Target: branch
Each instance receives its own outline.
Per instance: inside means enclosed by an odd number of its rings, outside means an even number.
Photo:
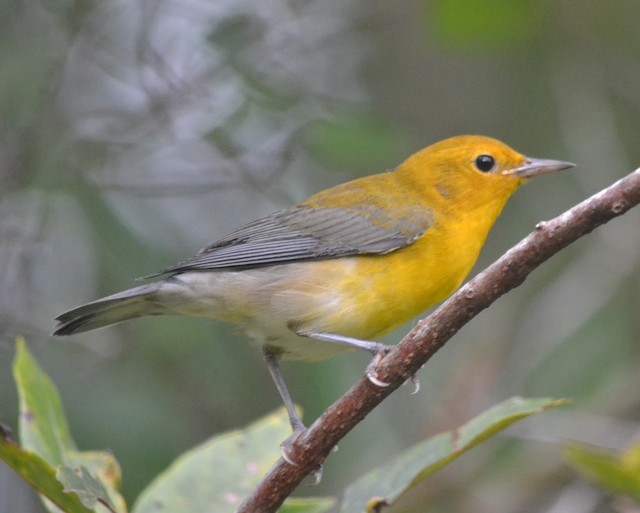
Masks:
[[[599,226],[620,215],[640,203],[640,168],[634,172],[552,220],[539,223],[533,232],[454,294],[432,314],[418,323],[382,361],[377,368],[377,378],[391,384],[385,388],[377,387],[364,377],[322,414],[313,424],[290,448],[289,453],[294,461],[301,462],[298,466],[293,466],[280,459],[236,513],[273,513],[308,474],[321,464],[334,446],[369,413],[389,395],[413,375],[465,324],[501,296],[521,284],[534,269],[562,249]]]

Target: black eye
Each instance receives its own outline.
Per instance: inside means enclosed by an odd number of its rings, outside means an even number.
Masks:
[[[475,160],[475,167],[482,172],[489,172],[494,168],[495,164],[495,159],[490,155],[484,154],[479,156]]]

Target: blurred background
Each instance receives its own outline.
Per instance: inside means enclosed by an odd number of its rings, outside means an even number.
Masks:
[[[386,2],[359,0],[75,0],[4,0],[0,5],[0,257],[0,421],[16,429],[17,401],[11,371],[15,335],[21,335],[60,389],[79,448],[111,449],[123,466],[123,490],[129,501],[179,454],[216,433],[236,429],[281,406],[258,349],[228,326],[206,320],[146,319],[68,339],[50,338],[54,317],[68,308],[134,285],[134,279],[174,263],[244,223],[305,198],[316,191],[364,175],[391,169],[414,151],[440,139],[465,132],[498,137],[529,156],[575,161],[577,169],[531,182],[513,198],[491,234],[475,271],[482,269],[529,232],[538,221],[551,218],[639,166],[640,96],[640,3],[625,1],[449,0]],[[434,512],[603,512],[632,510],[583,481],[563,461],[559,446],[570,438],[620,450],[637,438],[640,430],[640,211],[632,211],[565,250],[535,272],[527,282],[468,324],[421,372],[422,392],[411,397],[409,386],[396,393],[350,434],[328,460],[320,487],[302,486],[297,494],[339,494],[344,485],[423,438],[457,426],[492,405],[513,395],[573,397],[573,405],[526,421],[463,457],[431,480],[429,488],[418,492]],[[308,423],[361,377],[368,355],[350,353],[322,364],[287,363],[283,370]],[[0,462],[0,512],[32,513],[40,506]],[[385,339],[396,343],[411,326],[405,326]]]

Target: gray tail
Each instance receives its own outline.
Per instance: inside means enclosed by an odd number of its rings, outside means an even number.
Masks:
[[[156,293],[160,287],[160,282],[145,285],[124,291],[75,308],[64,313],[56,318],[57,324],[53,335],[64,336],[93,330],[138,317],[161,313],[161,309],[153,300]]]

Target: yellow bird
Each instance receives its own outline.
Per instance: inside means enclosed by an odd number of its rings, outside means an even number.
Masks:
[[[278,365],[278,360],[323,360],[351,348],[362,348],[378,356],[385,346],[373,341],[450,295],[463,281],[476,261],[488,233],[509,197],[531,177],[573,167],[574,163],[528,158],[497,140],[480,136],[458,136],[438,142],[412,155],[393,171],[369,176],[327,189],[292,207],[256,220],[201,250],[197,255],[155,274],[166,278],[88,303],[60,315],[54,335],[72,335],[146,315],[173,315],[207,317],[235,324],[261,345],[270,371],[288,411],[294,435],[306,429],[295,410]],[[373,383],[384,386],[375,376],[374,364],[367,373]]]

